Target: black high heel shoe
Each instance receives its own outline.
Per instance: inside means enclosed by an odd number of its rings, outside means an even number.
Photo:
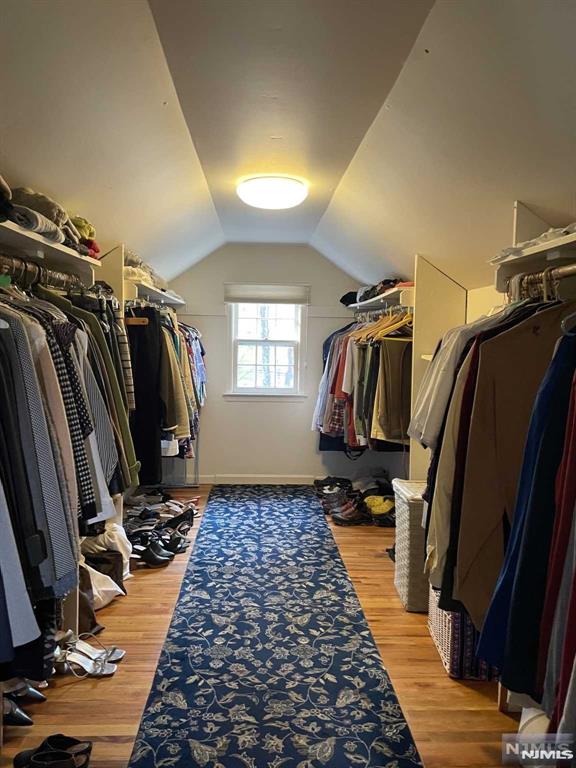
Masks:
[[[176,531],[173,531],[170,536],[162,536],[161,541],[162,547],[176,555],[181,554],[187,551],[190,543],[186,537]]]
[[[28,714],[11,699],[5,697],[3,701],[3,726],[26,727],[34,725],[32,718],[30,718]]]
[[[174,558],[174,553],[165,549],[161,544],[157,534],[153,532],[139,532],[139,533],[128,535],[133,547],[132,559],[140,560],[150,567],[157,568],[167,566]]]
[[[195,514],[195,509],[191,507],[179,514],[159,524],[158,528],[163,529],[170,529],[174,530],[183,524],[187,524],[192,527],[193,525]]]
[[[40,703],[47,701],[47,697],[38,690],[27,683],[4,694],[6,697],[11,699],[18,704],[21,702]]]

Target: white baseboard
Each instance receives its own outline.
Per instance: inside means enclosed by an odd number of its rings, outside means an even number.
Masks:
[[[206,484],[257,485],[263,484],[278,485],[311,485],[316,476],[311,475],[200,475],[200,484]]]

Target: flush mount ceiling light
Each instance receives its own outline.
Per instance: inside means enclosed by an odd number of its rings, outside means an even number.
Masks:
[[[288,209],[300,205],[308,195],[308,184],[303,180],[291,177],[281,176],[259,176],[242,179],[237,185],[237,193],[240,199],[248,205],[258,208],[274,210]]]

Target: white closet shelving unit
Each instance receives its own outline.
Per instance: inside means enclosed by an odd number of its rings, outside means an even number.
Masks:
[[[163,304],[177,310],[185,307],[185,301],[173,297],[163,291],[138,281],[132,281],[125,278],[124,273],[124,264],[125,244],[120,244],[106,254],[102,262],[101,278],[111,286],[120,302],[123,313],[125,302],[139,298],[144,298],[158,304]],[[195,445],[196,458],[190,460],[168,457],[163,457],[163,472],[167,477],[164,487],[197,487],[199,483],[199,461],[200,441],[198,436]],[[187,469],[189,460],[194,462],[194,469],[192,483],[188,478],[188,473]],[[184,475],[179,471],[184,468]]]
[[[466,322],[466,304],[467,290],[460,285],[420,255],[415,255],[415,287],[394,288],[368,300],[349,305],[349,309],[356,311],[368,311],[396,305],[412,307],[414,311],[413,333],[412,384],[412,408],[427,366],[438,343],[446,331],[455,326]],[[409,476],[411,480],[421,481],[426,479],[429,461],[429,452],[421,447],[416,441],[411,440]],[[438,304],[441,296],[441,308]]]
[[[396,305],[405,306],[413,306],[414,300],[414,289],[411,287],[400,287],[398,288],[393,288],[381,294],[370,299],[349,305],[349,309],[367,311],[379,309],[383,307]]]
[[[524,249],[520,255],[509,257],[496,265],[495,287],[497,291],[503,293],[507,291],[508,280],[519,273],[541,271],[547,268],[559,267],[576,262],[576,234],[570,234]],[[537,237],[550,228],[550,224],[535,214],[522,202],[516,201],[514,205],[513,226],[513,246]]]
[[[48,268],[59,270],[77,275],[87,287],[94,283],[95,270],[99,270],[102,262],[80,254],[76,251],[63,245],[55,243],[36,233],[29,231],[10,221],[0,222],[0,247],[6,255],[12,255],[36,262]]]
[[[184,300],[171,295],[159,289],[141,282],[134,282],[137,292],[138,297],[144,298],[155,303],[164,304],[168,306],[179,307],[185,306],[186,302]]]

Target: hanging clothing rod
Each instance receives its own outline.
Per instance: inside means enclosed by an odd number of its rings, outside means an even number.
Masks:
[[[560,281],[566,278],[576,276],[576,263],[557,267],[551,267],[537,272],[529,273],[519,273],[509,278],[507,286],[507,295],[511,301],[516,301],[524,298],[528,298],[534,295],[533,291],[541,288],[544,299],[557,298],[557,292]]]
[[[25,260],[18,257],[0,254],[0,275],[9,276],[14,283],[24,288],[29,288],[33,285],[38,284],[48,287],[62,290],[86,288],[78,276],[46,268],[34,262]]]

